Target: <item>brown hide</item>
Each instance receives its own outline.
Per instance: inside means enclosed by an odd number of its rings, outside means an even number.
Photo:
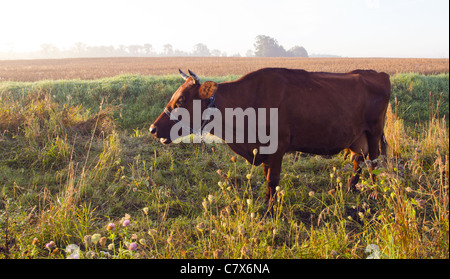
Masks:
[[[180,105],[192,112],[192,100],[202,99],[202,110],[206,108],[211,94],[215,97],[215,106],[224,116],[226,108],[272,108],[278,108],[278,148],[274,154],[257,154],[254,159],[253,150],[261,146],[260,142],[252,143],[227,143],[233,151],[255,165],[263,164],[267,182],[267,200],[272,202],[280,177],[282,157],[286,152],[295,151],[324,155],[333,155],[344,149],[351,150],[355,174],[350,180],[349,187],[353,186],[358,182],[360,169],[359,163],[365,157],[374,160],[379,156],[379,145],[383,140],[383,132],[386,111],[390,96],[390,82],[388,74],[367,70],[358,70],[343,74],[305,71],[279,68],[268,68],[249,73],[236,81],[217,84],[213,82],[200,83],[197,76],[185,77],[186,81],[174,94],[166,107],[169,111]],[[163,138],[162,143],[171,143],[169,132],[174,123],[166,113],[162,113],[149,129],[156,138]]]

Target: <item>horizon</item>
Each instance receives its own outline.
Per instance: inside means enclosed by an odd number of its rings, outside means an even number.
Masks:
[[[151,44],[154,53],[162,53],[165,44],[171,44],[173,48],[191,54],[195,45],[200,43],[227,56],[239,55],[244,57],[254,49],[255,38],[259,35],[267,35],[277,40],[286,50],[296,45],[304,47],[310,55],[329,55],[342,57],[405,58],[449,58],[449,2],[445,0],[397,0],[393,1],[381,0],[352,0],[334,1],[328,0],[314,1],[310,0],[296,1],[291,0],[273,1],[243,1],[231,0],[227,2],[189,1],[154,2],[135,0],[96,1],[92,3],[86,0],[60,2],[53,0],[34,1],[18,0],[0,4],[8,12],[0,18],[1,26],[12,26],[3,30],[0,45],[0,53],[7,57],[19,53],[40,52],[44,44],[52,45],[61,50],[68,50],[76,44],[81,42],[87,46],[101,46],[138,45]]]

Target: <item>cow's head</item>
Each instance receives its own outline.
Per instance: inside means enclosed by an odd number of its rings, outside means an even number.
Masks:
[[[164,110],[156,120],[149,128],[150,133],[156,138],[159,138],[161,143],[168,144],[175,140],[174,136],[171,137],[171,130],[172,128],[178,120],[178,116],[174,119],[178,108],[183,108],[189,112],[190,120],[186,125],[191,132],[195,130],[192,118],[194,114],[193,110],[194,108],[194,100],[201,100],[201,111],[197,112],[201,114],[203,110],[207,107],[210,102],[211,98],[217,89],[218,87],[217,83],[210,81],[205,82],[201,84],[198,76],[189,70],[189,76],[180,70],[178,71],[185,81],[172,96]]]

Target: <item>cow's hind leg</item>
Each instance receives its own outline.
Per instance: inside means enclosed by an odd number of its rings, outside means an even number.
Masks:
[[[380,143],[381,145],[382,151],[384,154],[386,148],[382,142],[384,140],[383,135],[379,135],[375,136],[369,136],[368,139],[369,154],[370,164],[370,174],[372,182],[374,183],[377,176],[373,174],[373,170],[377,167],[377,163],[376,159],[379,157],[380,153]]]
[[[348,183],[348,191],[353,190],[358,182],[361,174],[363,162],[364,162],[364,156],[360,154],[356,153],[353,153],[351,159],[353,163],[353,174]]]
[[[351,153],[351,159],[353,163],[353,174],[348,183],[348,189],[349,191],[354,189],[359,180],[362,169],[362,166],[364,161],[364,157],[368,154],[369,150],[369,146],[367,137],[366,133],[363,133],[358,139],[358,140],[353,143],[350,147]]]

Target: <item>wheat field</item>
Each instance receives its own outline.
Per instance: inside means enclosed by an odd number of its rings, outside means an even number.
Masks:
[[[71,79],[78,79],[89,80],[126,74],[155,75],[163,75],[178,74],[178,67],[185,70],[190,69],[200,76],[242,75],[255,70],[266,67],[278,67],[302,69],[309,71],[340,72],[347,72],[357,69],[371,69],[392,74],[409,72],[427,75],[449,72],[449,59],[423,59],[419,58],[411,59],[376,58],[258,58],[212,57],[171,57],[149,58],[130,58],[86,58],[68,59],[24,60],[0,61],[0,81],[28,81]]]

